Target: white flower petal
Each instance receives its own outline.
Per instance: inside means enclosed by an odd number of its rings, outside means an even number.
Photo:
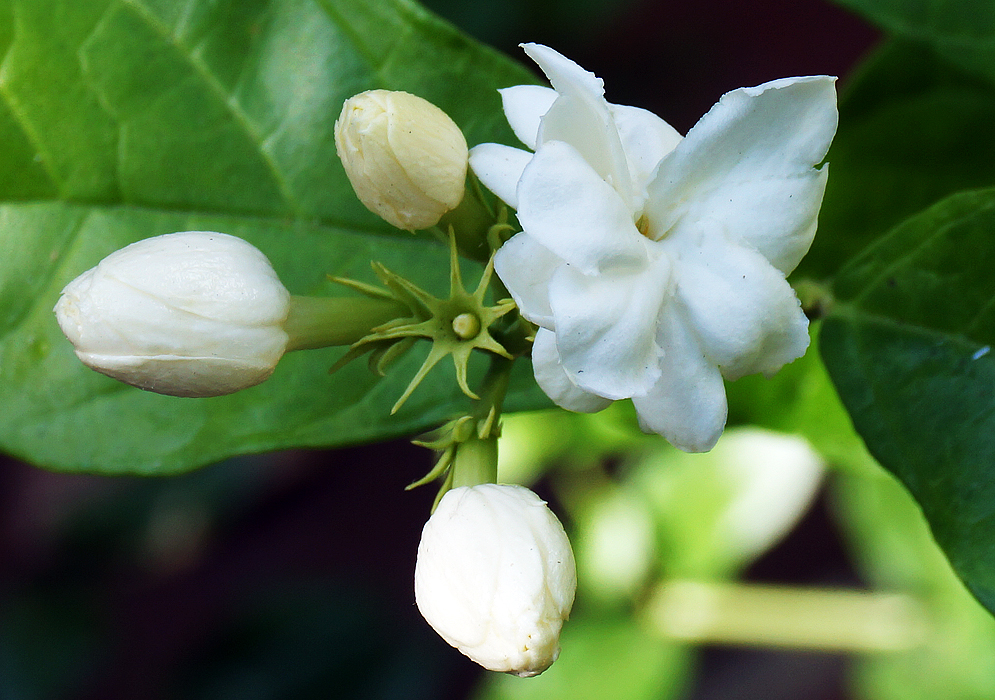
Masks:
[[[660,362],[661,376],[648,394],[632,398],[643,431],[660,434],[676,447],[687,452],[705,452],[713,447],[723,430],[727,415],[726,395],[722,377],[714,363],[702,351],[697,340],[689,330],[675,303],[661,315],[657,339],[665,353]]]
[[[758,372],[771,375],[787,363],[803,355],[809,343],[808,322],[793,290],[781,273],[769,264],[763,256],[751,249],[721,241],[720,235],[706,236],[703,246],[682,259],[677,271],[677,294],[686,307],[689,321],[695,329],[709,358],[718,365],[724,377],[731,380]]]
[[[469,164],[474,173],[487,188],[513,209],[518,209],[517,187],[523,171],[533,154],[523,150],[503,145],[491,143],[483,143],[472,148],[469,153]]]
[[[604,97],[603,81],[552,49],[538,44],[523,44],[526,53],[539,65],[556,90],[558,97],[542,118],[538,136],[538,145],[551,141],[564,141],[574,147],[603,179],[614,187],[629,205],[633,195],[626,156],[609,106]]]
[[[810,247],[826,178],[813,168],[824,159],[838,122],[834,77],[816,76],[778,80],[753,88],[744,88],[727,93],[698,123],[663,162],[648,188],[650,197],[646,210],[651,222],[650,235],[656,238],[678,234],[674,227],[705,215],[725,222],[731,235],[760,251],[776,267],[787,275]]]
[[[627,157],[634,189],[640,193],[648,184],[661,160],[677,146],[683,138],[680,133],[666,122],[648,110],[630,106],[610,104],[610,109],[619,133],[623,149]]]
[[[632,220],[632,214],[615,190],[599,177],[571,145],[555,141],[543,144],[524,170],[518,189],[518,218],[525,232],[551,251],[582,271],[591,274],[616,266],[644,265],[647,241],[637,230]]]
[[[560,363],[556,346],[555,333],[540,327],[537,332],[533,345],[532,358],[534,375],[539,386],[554,403],[567,410],[584,413],[593,413],[605,409],[612,403],[612,399],[607,399],[585,391],[574,384]]]
[[[642,268],[616,270],[595,275],[586,275],[569,266],[558,268],[549,285],[549,295],[556,331],[557,348],[561,362],[573,383],[585,390],[607,398],[619,399],[647,393],[658,378],[660,349],[657,343],[656,332],[660,310],[672,287],[671,265],[668,256],[659,256],[656,260]]]
[[[560,258],[526,234],[518,233],[501,246],[495,255],[494,268],[519,308],[520,313],[528,320],[540,326],[553,329],[552,311],[549,305],[548,283],[557,267],[564,264]]]
[[[503,109],[508,122],[515,134],[523,144],[535,151],[541,119],[548,111],[557,97],[557,92],[550,88],[533,85],[521,85],[498,90],[502,99]]]

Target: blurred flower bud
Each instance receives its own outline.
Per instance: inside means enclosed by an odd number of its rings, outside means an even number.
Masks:
[[[538,496],[524,486],[484,484],[448,490],[425,526],[419,546],[415,575],[415,598],[422,615],[447,642],[485,668],[525,677],[537,675],[549,667],[559,654],[558,639],[563,621],[568,618],[576,587],[576,573],[573,553],[561,523]]]
[[[411,231],[434,226],[445,213],[457,207],[463,198],[468,160],[468,148],[462,132],[447,114],[433,104],[419,97],[400,91],[372,90],[353,96],[345,102],[335,126],[336,149],[355,192],[365,206],[396,227]]]
[[[219,396],[256,385],[269,377],[286,348],[288,337],[283,328],[291,298],[265,256],[249,243],[229,235],[210,232],[182,232],[145,239],[118,250],[68,284],[54,309],[59,323],[83,363],[97,371],[131,385],[157,393],[190,397]]]

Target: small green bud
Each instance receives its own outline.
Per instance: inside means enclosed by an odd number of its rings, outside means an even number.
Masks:
[[[470,340],[474,338],[479,334],[481,327],[479,318],[474,314],[468,312],[457,315],[452,322],[453,332],[462,340]]]

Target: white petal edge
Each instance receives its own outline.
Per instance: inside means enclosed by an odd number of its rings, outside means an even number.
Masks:
[[[492,192],[513,209],[518,209],[517,187],[525,167],[532,158],[533,154],[524,150],[493,143],[483,143],[469,150],[469,165],[480,181]]]
[[[535,150],[541,119],[549,111],[557,97],[557,92],[551,88],[533,85],[520,85],[497,90],[501,94],[503,108],[506,118],[517,138],[531,150]]]
[[[537,382],[545,394],[560,407],[574,412],[593,413],[608,407],[614,401],[587,392],[573,384],[560,363],[556,348],[555,333],[539,327],[534,341],[532,354],[533,370]]]
[[[693,218],[692,206],[733,218],[726,222],[731,233],[761,252],[786,275],[807,251],[814,225],[812,213],[820,205],[826,176],[816,174],[814,167],[823,161],[836,130],[838,118],[834,77],[811,76],[777,80],[752,88],[744,88],[727,93],[690,131],[685,139],[661,163],[656,176],[648,187],[650,197],[646,208],[654,239],[664,237],[684,217]],[[737,196],[734,208],[727,206],[730,192],[751,190],[754,195],[763,189],[770,182],[770,193],[759,201]],[[790,201],[796,197],[802,198],[798,205]],[[795,185],[786,184],[797,178]]]
[[[727,416],[727,404],[723,380],[717,367],[705,356],[678,306],[674,304],[661,318],[658,341],[664,349],[660,378],[648,394],[632,398],[643,431],[660,434],[676,447],[687,452],[706,452],[713,447],[723,431]]]
[[[759,253],[749,248],[720,241],[720,234],[705,235],[706,244],[683,258],[677,269],[677,294],[687,311],[687,318],[701,342],[701,346],[711,361],[718,365],[724,377],[731,380],[759,372],[771,376],[784,365],[803,355],[809,345],[808,322],[797,297],[781,272],[777,270]]]
[[[641,195],[654,174],[661,160],[672,151],[683,139],[680,133],[661,118],[649,111],[638,107],[610,104],[610,110],[616,125],[628,163],[634,191]]]
[[[494,265],[495,271],[508,290],[517,305],[522,316],[531,322],[546,328],[553,329],[553,317],[549,302],[548,284],[557,267],[564,265],[564,261],[525,233],[518,233],[502,245],[495,255]]]
[[[669,258],[664,254],[642,269],[627,269],[588,276],[569,266],[560,266],[549,283],[549,297],[556,329],[557,349],[561,363],[573,383],[585,390],[610,399],[622,399],[647,393],[660,376],[659,360],[661,353],[656,334],[660,312],[672,288],[672,271]]]
[[[564,141],[575,148],[602,179],[611,184],[628,204],[634,198],[627,160],[615,122],[604,96],[603,81],[549,47],[537,44],[522,44],[525,51],[540,67],[549,79],[559,96],[541,119],[537,140],[537,146],[549,141]]]
[[[616,191],[599,176],[573,147],[563,142],[554,141],[543,144],[526,167],[518,186],[518,217],[524,231],[542,245],[569,263],[590,274],[615,266],[644,265],[647,258],[646,247],[649,243],[634,226],[631,212]]]

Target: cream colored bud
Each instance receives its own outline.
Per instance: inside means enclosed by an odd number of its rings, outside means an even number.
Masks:
[[[371,90],[354,96],[347,100],[335,125],[336,149],[355,192],[365,206],[396,227],[410,231],[433,227],[445,213],[457,207],[463,198],[468,160],[468,148],[462,132],[449,116],[434,104],[404,91]]]
[[[291,298],[264,255],[245,240],[215,232],[181,232],[142,240],[115,252],[67,285],[54,309],[59,323],[81,361],[92,369],[136,387],[163,394],[192,397],[219,396],[256,385],[269,377],[286,349],[288,336],[284,329]]]
[[[559,632],[572,607],[576,586],[576,568],[570,544],[560,522],[540,498],[527,488],[513,485],[482,484],[448,490],[422,531],[415,573],[415,598],[420,612],[441,637],[486,669],[533,677],[548,668],[559,655]]]

